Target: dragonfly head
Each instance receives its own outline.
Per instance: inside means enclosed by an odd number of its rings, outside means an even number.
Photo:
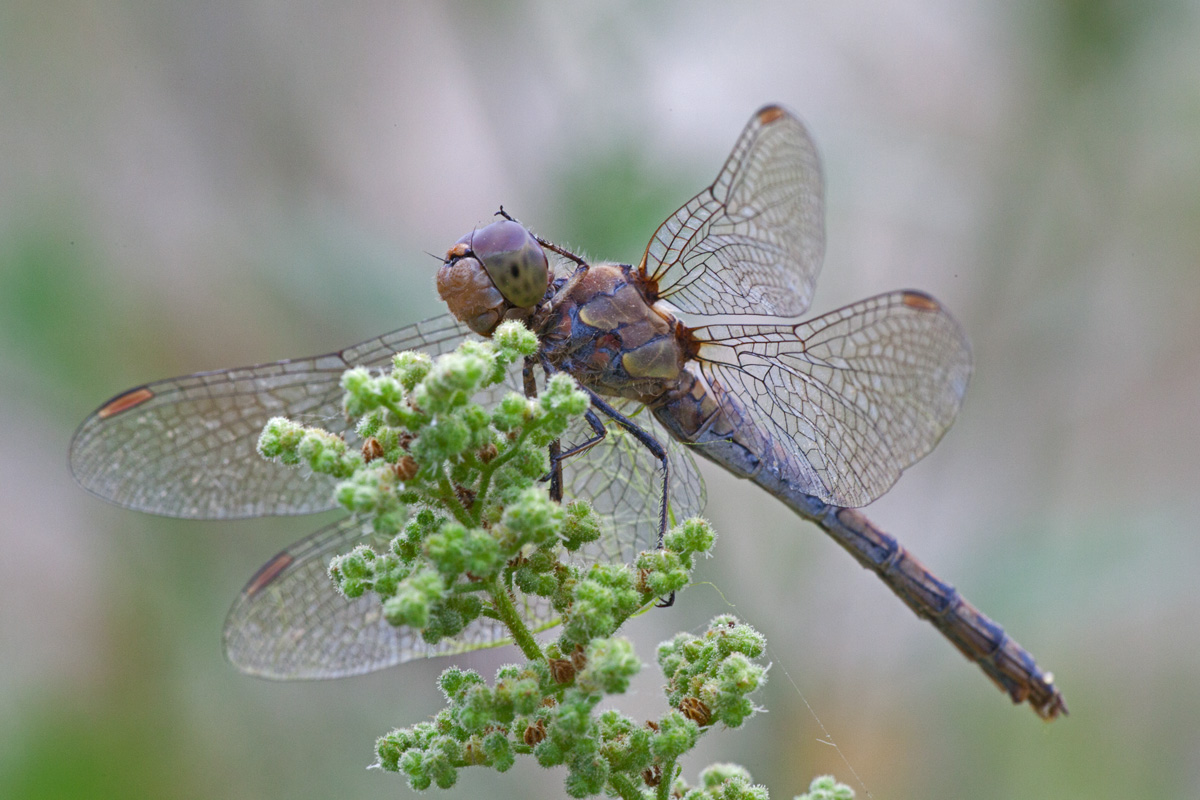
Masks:
[[[501,220],[473,231],[459,240],[447,252],[445,261],[438,271],[437,284],[439,294],[453,315],[481,335],[488,336],[505,319],[527,317],[544,297],[550,280],[547,257],[541,246],[529,231],[512,220]]]

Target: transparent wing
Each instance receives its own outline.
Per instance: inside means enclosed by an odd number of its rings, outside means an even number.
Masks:
[[[564,463],[564,498],[588,499],[604,524],[604,534],[598,541],[583,548],[580,554],[583,561],[603,561],[611,563],[632,563],[639,552],[657,547],[661,485],[660,464],[645,447],[619,426],[608,423],[606,438],[587,452]],[[666,448],[670,472],[668,520],[671,526],[701,513],[705,502],[705,488],[690,451],[671,437],[645,408],[632,400],[610,403],[626,417],[630,418]],[[563,441],[575,444],[589,437],[591,428],[580,422]]]
[[[326,355],[202,373],[158,381],[123,392],[90,415],[75,432],[70,451],[71,468],[78,482],[91,493],[125,507],[168,516],[198,519],[225,519],[316,512],[332,508],[333,479],[299,470],[284,469],[259,457],[254,447],[265,423],[278,414],[340,433],[348,429],[341,408],[340,376],[349,366],[383,366],[398,351],[417,349],[435,356],[454,349],[471,332],[447,314]]]
[[[384,546],[367,526],[349,516],[317,531],[274,557],[251,579],[228,614],[223,634],[227,658],[244,673],[275,679],[330,678],[360,674],[423,656],[448,655],[507,642],[503,628],[497,621],[479,618],[458,636],[430,646],[412,628],[392,626],[383,618],[379,598],[371,593],[351,600],[337,592],[327,572],[330,559],[361,544]],[[530,620],[548,618],[548,607],[523,609]]]
[[[795,326],[715,325],[695,329],[701,345],[697,366],[718,393],[763,434],[765,464],[802,491],[834,505],[853,507],[866,505],[889,489],[904,470],[931,450],[951,424],[961,404],[971,372],[970,348],[962,328],[932,297],[916,291],[899,291],[870,298]]]
[[[736,314],[799,316],[809,307],[824,251],[823,179],[816,149],[802,123],[788,111],[776,105],[761,108],[747,125],[715,182],[688,202],[660,226],[648,244],[639,269],[648,280],[657,283],[658,295],[687,313],[706,316]]]
[[[228,615],[223,635],[227,656],[242,672],[275,679],[331,678],[366,673],[422,657],[448,655],[510,643],[505,629],[493,620],[479,618],[458,636],[430,645],[412,628],[392,626],[383,619],[379,599],[372,594],[351,600],[338,593],[327,573],[329,559],[364,543],[380,549],[388,544],[361,523],[349,517],[317,531],[271,559],[247,584]],[[579,554],[579,561],[631,562],[639,551],[656,547],[659,494],[658,463],[644,447],[622,430],[610,425],[608,436],[594,448],[564,464],[564,498],[589,498],[604,522],[603,535]],[[670,439],[648,413],[637,420],[668,447],[672,490],[671,513],[678,521],[701,512],[704,501],[704,485],[688,450]],[[545,600],[518,595],[517,603],[529,625],[536,630],[554,625],[558,619]],[[586,440],[591,429],[580,423],[564,437],[568,442]]]

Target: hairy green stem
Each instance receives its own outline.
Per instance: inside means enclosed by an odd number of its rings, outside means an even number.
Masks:
[[[526,658],[533,660],[544,660],[544,655],[529,629],[525,624],[515,606],[509,594],[499,582],[493,579],[487,582],[487,588],[498,619],[503,623],[512,635],[515,643],[519,646]]]
[[[499,454],[489,462],[480,466],[480,477],[477,498],[480,502],[481,507],[489,489],[491,478],[500,467],[513,458],[527,437],[527,433],[523,430],[516,440],[503,452]]]
[[[662,765],[662,773],[660,781],[656,789],[656,800],[670,800],[671,794],[671,788],[675,775],[677,763],[674,759]]]
[[[463,505],[444,470],[439,471],[438,480],[438,487],[439,491],[436,498],[444,507],[451,511],[457,521],[466,527],[474,527],[478,525],[478,521],[468,511]]]
[[[608,784],[622,800],[642,800],[642,795],[640,791],[633,781],[625,775],[617,773],[610,776]]]

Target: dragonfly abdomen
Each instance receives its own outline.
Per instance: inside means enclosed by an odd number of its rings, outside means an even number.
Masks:
[[[788,456],[771,435],[748,419],[737,397],[705,378],[701,371],[688,370],[677,391],[653,409],[656,417],[676,438],[694,445],[693,450],[738,476],[749,479],[779,499],[800,516],[817,524],[864,566],[877,574],[918,616],[928,620],[970,660],[974,662],[1016,703],[1027,701],[1040,717],[1049,720],[1066,713],[1065,701],[1053,682],[1053,675],[1040,669],[1031,655],[994,622],[965,599],[953,586],[940,580],[894,538],[877,527],[857,510],[829,504],[813,494],[823,490],[814,469]]]
[[[810,464],[794,458],[778,443],[773,435],[756,422],[747,412],[741,400],[714,380],[710,380],[694,362],[690,362],[679,378],[676,387],[652,405],[656,418],[679,440],[694,446],[693,450],[741,478],[754,478],[766,471],[774,482],[780,481],[814,494],[824,491],[820,478]]]
[[[951,585],[939,579],[891,536],[877,527],[858,510],[828,505],[810,496],[797,493],[781,496],[785,503],[802,516],[816,523],[849,552],[864,567],[873,571],[919,616],[928,620],[971,661],[979,665],[988,677],[1017,704],[1027,702],[1041,718],[1050,720],[1068,712],[1063,696],[1055,685],[1052,673],[1040,669],[1032,655],[1006,633],[1003,628],[972,605]]]

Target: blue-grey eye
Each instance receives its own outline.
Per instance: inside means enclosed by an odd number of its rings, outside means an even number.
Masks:
[[[532,308],[543,298],[549,281],[549,274],[547,258],[542,248],[530,232],[518,223],[508,220],[500,220],[475,231],[471,236],[470,249],[484,267],[495,286],[511,305],[521,308]]]

